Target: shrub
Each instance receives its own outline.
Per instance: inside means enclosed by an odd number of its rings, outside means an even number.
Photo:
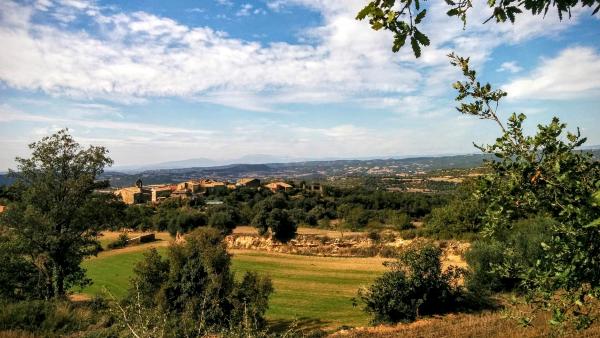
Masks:
[[[381,237],[379,232],[375,231],[369,231],[367,235],[369,239],[370,239],[377,242],[380,241]]]
[[[550,239],[550,226],[555,223],[552,219],[541,216],[515,221],[511,229],[497,234],[496,238],[489,238],[474,242],[470,250],[464,255],[469,267],[469,273],[466,278],[466,286],[471,290],[477,293],[486,293],[498,291],[507,291],[515,289],[523,279],[523,275],[529,270],[535,268],[538,260],[542,260],[544,256],[542,244]]]
[[[411,321],[422,315],[441,313],[454,309],[463,291],[455,285],[463,270],[452,267],[443,272],[441,262],[442,249],[430,243],[423,244],[417,243],[400,253],[398,260],[390,265],[392,269],[375,280],[374,284],[367,289],[359,290],[359,297],[365,304],[364,310],[372,315],[374,323],[393,323],[401,321]]]
[[[230,299],[233,306],[233,311],[230,319],[233,326],[241,326],[243,322],[247,325],[256,330],[264,327],[266,323],[264,316],[268,308],[268,299],[274,290],[270,279],[259,275],[253,272],[247,272],[240,283],[236,283],[236,285],[230,296]]]
[[[252,225],[258,229],[260,235],[266,235],[270,230],[274,238],[281,242],[285,243],[292,239],[296,236],[297,226],[293,219],[290,216],[287,210],[278,208],[268,209],[268,206],[262,206],[252,221]]]
[[[101,316],[94,316],[90,310],[68,302],[55,302],[39,300],[25,301],[14,303],[3,304],[0,308],[0,331],[5,330],[20,330],[42,334],[45,336],[58,336],[83,330],[94,324],[99,320]]]
[[[135,266],[127,303],[127,311],[141,311],[148,320],[159,315],[166,323],[140,321],[124,323],[131,324],[141,332],[151,332],[163,323],[174,336],[186,336],[191,333],[195,336],[210,332],[215,332],[241,325],[250,323],[253,329],[262,328],[265,322],[264,314],[268,306],[268,299],[273,290],[270,279],[248,272],[239,283],[235,282],[231,267],[231,259],[226,250],[222,235],[217,229],[204,227],[196,230],[186,237],[186,243],[181,245],[171,245],[167,259],[163,260],[155,249],[150,251],[140,263]],[[122,318],[120,320],[138,320]]]
[[[126,232],[125,234],[123,231],[115,241],[108,244],[107,247],[110,249],[115,249],[122,248],[126,246],[129,240],[129,237]]]
[[[458,196],[447,205],[442,207],[434,208],[429,216],[427,217],[425,225],[429,233],[437,235],[436,237],[444,239],[460,238],[462,234],[469,233],[478,233],[481,227],[481,216],[483,213],[482,208],[478,202],[472,197],[463,194]]]
[[[18,246],[14,242],[11,237],[0,234],[0,300],[6,300],[11,301],[43,298],[43,287],[42,277],[30,259],[27,259]]]
[[[163,259],[155,248],[151,248],[150,250],[144,253],[144,259],[139,262],[133,268],[134,276],[130,281],[130,288],[127,298],[131,301],[134,299],[139,297],[139,302],[145,306],[151,306],[156,305],[155,298],[167,277],[169,272],[169,262]]]
[[[220,230],[224,234],[230,234],[236,225],[235,221],[234,216],[231,212],[224,210],[220,210],[222,211],[217,211],[212,213],[208,219],[208,225],[215,228]]]

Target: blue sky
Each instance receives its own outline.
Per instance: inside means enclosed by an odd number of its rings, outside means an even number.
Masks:
[[[252,154],[267,154],[289,158],[339,158],[466,153],[475,152],[471,142],[489,143],[499,134],[496,125],[458,114],[450,84],[461,76],[449,65],[446,55],[452,51],[471,57],[482,78],[510,92],[500,108],[503,117],[514,111],[527,113],[529,131],[558,115],[572,130],[579,126],[591,144],[600,144],[600,20],[588,10],[575,10],[571,19],[561,22],[551,13],[546,18],[523,16],[514,24],[482,24],[489,10],[480,6],[473,9],[465,30],[458,20],[447,17],[444,1],[431,1],[424,29],[433,42],[417,61],[408,49],[392,54],[390,34],[371,31],[367,23],[354,20],[357,10],[368,1],[283,0],[119,1],[47,0],[12,2],[0,1],[0,171],[14,166],[14,156],[28,156],[27,144],[66,126],[82,144],[106,145],[117,166],[138,165],[193,158],[233,159]]]

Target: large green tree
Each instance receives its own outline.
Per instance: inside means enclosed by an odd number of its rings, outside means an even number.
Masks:
[[[19,199],[10,205],[2,220],[3,229],[28,260],[32,262],[42,277],[43,282],[42,293],[45,298],[63,297],[70,286],[86,284],[87,280],[80,264],[85,257],[96,254],[100,249],[97,237],[100,227],[112,221],[114,213],[108,211],[110,207],[118,205],[111,194],[95,194],[94,190],[107,184],[103,182],[98,182],[97,178],[112,161],[107,155],[108,151],[103,147],[91,146],[87,148],[81,147],[65,129],[45,138],[40,141],[30,144],[31,158],[16,158],[17,170],[10,173],[16,178],[16,185],[20,191]]]
[[[539,125],[536,135],[530,136],[522,130],[526,115],[513,113],[505,126],[498,116],[497,106],[506,93],[478,81],[476,72],[469,67],[469,59],[450,54],[451,63],[461,69],[467,80],[455,82],[454,87],[458,92],[457,100],[462,102],[457,108],[461,113],[495,121],[503,132],[493,145],[477,146],[483,152],[495,155],[495,160],[486,162],[490,172],[481,178],[477,193],[484,208],[483,222],[485,236],[502,240],[503,234],[512,230],[516,222],[538,215],[550,218],[546,225],[549,236],[538,244],[543,250],[542,257],[535,262],[517,266],[518,257],[510,258],[520,251],[504,240],[506,263],[493,267],[498,273],[518,277],[522,282],[520,286],[536,299],[553,308],[553,322],[560,323],[571,316],[576,327],[584,327],[590,324],[590,300],[600,296],[600,206],[595,195],[600,188],[600,162],[594,160],[591,154],[577,150],[587,140],[578,133],[565,132],[566,125],[555,118],[547,125]],[[561,295],[561,301],[556,302],[556,294]]]
[[[426,0],[373,0],[356,15],[358,20],[368,19],[371,26],[374,30],[390,30],[394,35],[392,50],[397,53],[409,39],[414,55],[420,58],[422,46],[428,46],[430,42],[429,37],[418,28],[426,19],[428,6]],[[556,10],[561,20],[565,15],[570,17],[573,9],[587,7],[592,9],[592,15],[596,15],[600,9],[600,0],[489,0],[485,2],[490,9],[489,17],[486,21],[494,20],[500,23],[508,20],[514,23],[518,15],[528,11],[533,15],[545,14],[552,9]],[[473,0],[444,0],[448,6],[447,15],[459,17],[465,26],[468,12],[473,6]]]

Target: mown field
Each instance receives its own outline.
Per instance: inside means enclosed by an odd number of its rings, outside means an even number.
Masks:
[[[247,250],[234,250],[232,264],[237,277],[248,271],[254,271],[271,276],[276,290],[270,300],[270,307],[267,316],[273,326],[288,325],[295,321],[298,326],[306,329],[319,327],[331,330],[343,325],[352,326],[363,326],[368,324],[369,318],[361,309],[352,305],[352,299],[356,294],[358,288],[369,284],[386,269],[382,264],[384,260],[380,258],[344,258],[304,256]],[[98,257],[87,260],[84,265],[94,284],[80,291],[89,295],[100,294],[106,289],[117,297],[122,297],[126,292],[133,267],[142,257],[148,246],[143,246],[105,252]],[[158,249],[162,253],[166,252],[165,242]]]

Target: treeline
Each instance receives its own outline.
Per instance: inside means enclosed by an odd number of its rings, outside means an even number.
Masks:
[[[419,220],[428,215],[436,207],[445,205],[450,198],[442,195],[390,192],[358,188],[344,189],[328,187],[323,194],[296,189],[286,192],[273,193],[267,190],[244,188],[210,193],[206,196],[188,200],[168,199],[155,206],[148,204],[122,207],[122,223],[116,226],[141,230],[169,231],[174,236],[177,232],[184,233],[201,226],[215,227],[227,235],[237,225],[253,225],[267,233],[269,229],[278,228],[280,234],[289,231],[293,232],[298,225],[327,228],[332,226],[331,220],[340,220],[342,226],[348,229],[358,230],[367,227],[376,228],[389,227],[399,229],[410,228],[412,220]],[[289,234],[280,239],[290,239]]]

